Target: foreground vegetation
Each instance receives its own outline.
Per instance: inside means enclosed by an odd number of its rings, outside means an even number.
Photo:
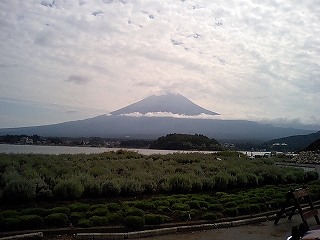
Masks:
[[[198,219],[213,220],[226,217],[257,213],[263,211],[277,209],[284,200],[285,193],[291,189],[298,188],[305,184],[309,187],[314,200],[320,199],[320,184],[317,172],[305,172],[300,169],[274,166],[275,159],[259,159],[251,160],[245,155],[235,152],[220,152],[212,154],[203,154],[199,153],[158,155],[147,156],[132,152],[120,150],[118,151],[99,154],[57,155],[17,154],[0,154],[0,199],[1,203],[0,216],[0,230],[32,229],[46,227],[57,227],[73,225],[80,227],[123,225],[134,228],[141,228],[145,225]],[[60,200],[65,201],[62,205]]]

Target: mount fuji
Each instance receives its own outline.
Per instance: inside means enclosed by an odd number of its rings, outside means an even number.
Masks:
[[[199,106],[180,94],[167,93],[160,95],[153,95],[142,100],[110,113],[92,118],[55,124],[31,127],[11,128],[0,129],[0,135],[10,134],[15,135],[25,134],[28,135],[37,135],[47,137],[96,137],[117,138],[154,139],[170,133],[201,134],[216,139],[261,140],[265,141],[273,139],[296,135],[303,135],[312,133],[316,131],[290,128],[284,128],[261,124],[252,121],[240,120],[229,120],[213,119],[218,113],[206,109]]]
[[[195,116],[203,114],[212,115],[219,115],[219,114],[208,110],[197,105],[191,101],[187,98],[179,94],[173,93],[167,93],[159,95],[153,95],[146,98],[140,101],[110,113],[115,116],[118,115],[124,115],[132,113],[139,113],[144,115],[148,113],[169,113],[181,115],[191,116]]]

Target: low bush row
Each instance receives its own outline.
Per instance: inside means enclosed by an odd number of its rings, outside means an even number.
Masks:
[[[19,208],[0,211],[0,231],[6,231],[24,229],[37,229],[45,227],[62,227],[71,225],[83,228],[89,227],[122,225],[132,228],[141,228],[145,225],[155,225],[165,223],[190,220],[209,220],[213,221],[220,218],[253,214],[269,210],[276,210],[280,208],[285,200],[285,196],[288,191],[301,187],[296,184],[288,184],[286,185],[268,185],[263,187],[234,192],[213,192],[210,194],[180,194],[152,196],[148,198],[126,201],[92,205],[87,203],[76,202],[63,206],[58,206],[47,209],[39,207]],[[310,181],[307,185],[312,195],[312,199],[316,200],[320,199],[320,180]]]
[[[146,156],[133,152],[121,151],[98,154],[58,155],[16,154],[0,154],[0,203],[14,203],[19,204],[28,201],[76,200],[88,198],[96,198],[118,196],[136,196],[140,194],[156,194],[194,193],[206,191],[222,191],[242,187],[255,187],[273,184],[304,183],[318,178],[318,174],[314,172],[305,172],[301,169],[275,166],[274,159],[259,159],[251,160],[245,155],[235,152],[220,152],[212,154],[203,154],[199,153],[158,155]]]

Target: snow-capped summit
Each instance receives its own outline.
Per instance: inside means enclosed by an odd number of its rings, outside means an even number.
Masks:
[[[218,113],[208,110],[197,105],[191,101],[187,98],[177,93],[165,92],[158,95],[153,95],[146,98],[137,102],[110,113],[113,116],[130,114],[131,113],[138,113],[142,114],[153,113],[160,113],[158,112],[190,116],[197,116],[202,114],[211,115],[219,115]]]

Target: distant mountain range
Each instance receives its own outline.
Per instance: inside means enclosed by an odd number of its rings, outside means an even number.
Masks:
[[[260,146],[262,148],[273,149],[281,151],[298,151],[303,149],[318,139],[320,139],[320,131],[317,132],[305,135],[296,135],[287,137],[279,138],[268,141],[264,143]]]
[[[159,96],[154,95],[138,102],[107,114],[88,119],[41,126],[0,129],[0,135],[10,134],[15,135],[25,134],[30,135],[65,137],[102,137],[119,138],[154,139],[171,133],[200,134],[217,139],[242,139],[261,140],[266,141],[272,139],[296,135],[303,135],[312,133],[315,131],[290,128],[284,128],[261,124],[252,121],[236,120],[202,119],[195,117],[206,115],[219,115],[216,112],[210,111],[195,104],[180,94],[167,93]],[[162,117],[156,117],[153,113],[170,113],[180,117],[174,117],[170,116]],[[132,116],[137,113],[137,116]]]

